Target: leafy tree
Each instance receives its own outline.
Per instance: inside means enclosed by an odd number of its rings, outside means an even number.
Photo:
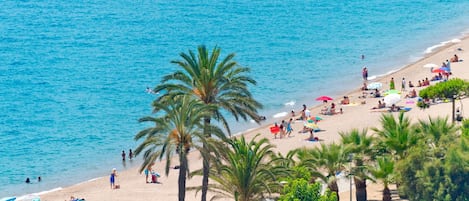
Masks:
[[[466,81],[458,78],[454,78],[444,82],[440,82],[434,85],[428,87],[419,91],[419,96],[426,99],[427,98],[431,99],[438,98],[448,99],[452,100],[452,122],[454,122],[455,118],[455,100],[460,97],[469,93],[469,82]]]
[[[446,201],[453,200],[457,200],[461,201],[469,199],[469,183],[467,179],[469,178],[469,157],[467,157],[469,152],[469,147],[465,136],[458,137],[455,130],[452,125],[448,124],[446,119],[440,118],[433,119],[431,117],[428,122],[419,121],[419,128],[424,136],[418,144],[410,149],[407,157],[398,162],[397,167],[398,175],[401,182],[400,190],[404,192],[408,196],[409,200],[441,200]]]
[[[187,156],[191,148],[197,145],[192,141],[196,138],[203,140],[201,130],[202,127],[201,120],[210,114],[210,109],[206,106],[188,97],[180,97],[175,99],[171,105],[155,103],[152,105],[159,111],[163,111],[161,115],[157,117],[145,117],[138,120],[141,122],[149,122],[154,123],[153,127],[147,128],[141,131],[135,136],[135,140],[139,140],[143,139],[142,143],[135,149],[135,154],[143,153],[144,161],[140,168],[140,173],[157,159],[166,159],[165,174],[168,175],[172,156],[174,153],[178,153],[180,167],[178,181],[178,195],[179,201],[185,200],[186,178],[189,172]],[[220,137],[221,130],[212,128]]]
[[[283,194],[280,196],[279,201],[337,201],[338,199],[335,193],[327,190],[324,195],[321,195],[321,189],[322,185],[318,182],[311,184],[304,179],[296,179],[288,183],[284,188]]]
[[[155,103],[162,102],[170,103],[175,96],[184,95],[192,96],[204,104],[216,107],[212,111],[211,115],[204,118],[204,134],[206,138],[210,138],[212,133],[209,126],[212,118],[220,122],[225,128],[230,135],[231,131],[224,115],[224,111],[230,114],[237,120],[242,119],[247,120],[250,118],[259,121],[257,110],[263,106],[251,96],[248,85],[255,85],[256,81],[246,75],[251,69],[239,66],[233,59],[235,54],[230,54],[220,61],[220,57],[221,49],[217,47],[213,48],[211,55],[206,47],[202,45],[197,48],[197,55],[190,50],[188,54],[184,53],[179,53],[182,59],[171,61],[182,69],[171,74],[164,76],[160,84],[153,91],[163,94],[155,100]],[[206,197],[210,167],[209,154],[202,154],[203,160],[203,166],[202,193],[201,200],[206,201]],[[209,153],[208,147],[204,145],[205,153]]]
[[[274,165],[279,159],[274,156],[273,150],[274,146],[265,138],[256,141],[258,134],[248,143],[243,136],[228,141],[228,145],[220,144],[220,164],[211,167],[218,167],[211,171],[210,178],[215,182],[209,185],[209,191],[214,191],[217,195],[211,199],[217,199],[223,197],[229,197],[233,198],[237,201],[252,201],[259,200],[264,197],[264,193],[271,193],[278,188],[280,184],[277,178],[287,176],[288,170],[280,166]],[[199,170],[196,174],[201,174]],[[200,190],[200,188],[195,189]]]
[[[367,166],[370,161],[373,157],[374,150],[372,148],[374,141],[374,137],[370,136],[367,136],[367,129],[360,131],[357,129],[353,129],[349,132],[343,132],[339,133],[342,139],[342,144],[350,147],[350,151],[353,155],[353,161],[355,165],[352,171],[354,177],[354,181],[356,189],[356,201],[367,201],[366,181],[369,177],[369,174]]]

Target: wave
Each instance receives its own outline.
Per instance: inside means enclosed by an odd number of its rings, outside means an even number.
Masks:
[[[451,43],[458,43],[462,41],[459,38],[455,38],[447,41],[444,41],[440,43],[429,47],[425,49],[424,53],[427,54],[431,53],[435,50],[439,48],[447,45]]]
[[[296,103],[296,101],[292,100],[283,104],[286,106],[294,106]]]

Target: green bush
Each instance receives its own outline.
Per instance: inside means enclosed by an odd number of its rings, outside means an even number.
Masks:
[[[311,184],[307,180],[300,178],[302,179],[297,179],[293,180],[284,187],[283,194],[280,196],[279,201],[337,201],[337,197],[336,194],[328,190],[326,191],[324,195],[321,195],[321,187],[322,185],[318,182]]]

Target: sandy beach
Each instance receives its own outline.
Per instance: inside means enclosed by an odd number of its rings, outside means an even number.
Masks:
[[[262,137],[269,138],[279,152],[284,153],[299,147],[314,147],[322,143],[328,143],[340,140],[339,132],[345,132],[355,128],[369,128],[379,125],[379,119],[383,112],[371,111],[371,108],[377,106],[379,98],[358,98],[363,94],[358,85],[356,89],[347,94],[352,104],[346,105],[340,105],[341,97],[337,97],[332,101],[343,110],[343,114],[329,115],[320,115],[321,108],[325,105],[320,105],[310,109],[312,115],[318,115],[324,119],[318,124],[322,131],[315,134],[322,141],[318,142],[305,141],[309,134],[301,134],[297,132],[303,127],[303,123],[298,121],[293,124],[294,132],[291,137],[282,139],[274,139],[268,128],[270,124],[243,134],[249,138],[260,132]],[[68,200],[72,195],[79,198],[84,198],[89,201],[96,200],[102,201],[153,200],[177,200],[177,170],[171,170],[168,177],[163,176],[159,178],[161,184],[145,184],[145,176],[138,172],[137,167],[126,171],[118,172],[117,182],[122,188],[113,190],[110,188],[108,175],[92,180],[40,195],[42,201],[61,201]],[[389,89],[389,82],[392,76],[396,83],[396,88],[400,91],[402,77],[416,85],[418,81],[434,75],[429,68],[424,68],[424,64],[433,63],[439,65],[456,54],[465,61],[455,63],[451,63],[452,77],[469,79],[469,53],[469,37],[465,37],[460,42],[447,44],[434,52],[394,73],[368,82],[380,82],[384,84],[381,90]],[[409,104],[403,99],[398,105],[413,108],[405,114],[415,122],[420,119],[426,119],[430,116],[446,116],[451,120],[451,103],[436,104],[425,110],[418,109],[415,104]],[[382,185],[369,183],[368,188],[368,200],[381,200],[381,193]],[[194,170],[202,168],[201,158],[193,151],[190,155],[190,169]],[[345,181],[340,184],[341,200],[349,200],[349,184]],[[187,186],[201,186],[201,177],[193,177],[187,181]],[[186,200],[191,201],[200,200],[200,194],[196,195],[191,190],[186,193]],[[160,174],[164,172],[163,162],[158,161],[154,167]],[[463,115],[469,114],[469,107],[461,107]],[[465,99],[457,103],[457,107],[461,104],[469,104],[469,100]],[[295,111],[299,111],[303,103],[299,103]],[[403,92],[404,96],[410,90],[406,85],[407,92]],[[414,87],[418,91],[424,87]],[[366,100],[366,104],[361,103]],[[392,197],[397,200],[397,197]]]

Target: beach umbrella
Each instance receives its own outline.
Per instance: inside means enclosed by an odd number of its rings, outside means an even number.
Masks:
[[[448,72],[450,72],[450,69],[447,67],[442,67],[438,69]]]
[[[317,124],[313,123],[305,123],[304,126],[311,129],[317,129],[318,128]]]
[[[429,63],[422,66],[425,68],[435,68],[439,67],[437,64]]]
[[[328,96],[321,96],[315,99],[318,101],[325,101],[332,100],[334,99]]]
[[[402,93],[398,90],[392,89],[394,90],[388,90],[382,94],[385,95],[386,96],[387,95],[394,94],[398,94]]]
[[[311,117],[307,120],[310,121],[316,121],[323,120],[321,117],[317,116],[313,117]]]
[[[384,97],[384,103],[388,106],[398,103],[401,99],[401,98],[400,94],[390,94]]]
[[[432,70],[432,73],[443,73],[447,71],[441,69],[441,68],[437,69]]]
[[[378,82],[375,82],[371,83],[367,85],[367,89],[378,89],[382,87],[382,83]]]

